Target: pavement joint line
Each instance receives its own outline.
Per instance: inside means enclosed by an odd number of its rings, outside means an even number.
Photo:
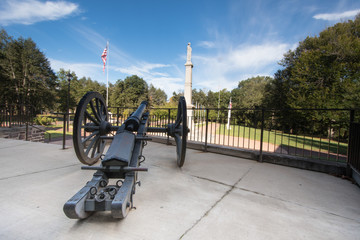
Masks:
[[[271,198],[277,200],[299,206],[303,208],[320,212],[338,217],[339,217],[356,222],[356,223],[360,223],[360,221],[355,219],[354,219],[344,216],[334,213],[327,211],[326,211],[312,207],[306,206],[300,203],[283,199],[278,197],[276,197],[251,190],[239,187],[234,187],[237,189],[248,192],[265,197]]]
[[[228,184],[214,180],[207,178],[194,175],[190,175],[190,176],[200,179],[215,183],[225,186],[230,187],[234,186],[229,184]]]
[[[292,204],[311,210],[317,211],[339,217],[356,222],[356,223],[360,223],[360,221],[334,213],[311,207],[306,206],[302,204],[295,202],[276,197],[255,191],[240,187],[236,187],[236,186],[239,181],[234,185],[231,185],[214,180],[194,175],[189,175],[191,176],[200,179],[208,181],[219,184],[224,186],[231,187],[227,194],[224,195],[224,197],[230,193],[234,188],[240,190],[256,194],[261,196],[270,198],[284,202]],[[218,202],[222,200],[222,197],[219,201],[214,204],[214,205],[200,220],[208,214],[211,210]],[[183,233],[182,237],[185,235]],[[196,222],[195,225],[197,224]]]
[[[189,232],[198,224],[202,221],[202,219],[206,217],[219,203],[235,189],[237,184],[251,171],[252,167],[250,167],[240,178],[239,180],[232,185],[223,184],[223,183],[208,179],[204,178],[199,178],[206,180],[220,184],[231,187],[230,188],[230,189],[225,192],[221,197],[221,198],[216,201],[197,221],[188,229],[181,235],[179,239],[181,239]]]
[[[50,171],[57,170],[70,167],[79,165],[81,164],[71,164],[73,165],[69,165],[61,167],[54,168],[42,170],[34,172],[26,173],[13,176],[6,177],[4,178],[0,178],[0,181],[5,180],[6,180],[19,177],[41,173]]]

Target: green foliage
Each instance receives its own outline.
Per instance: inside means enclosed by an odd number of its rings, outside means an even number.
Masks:
[[[192,104],[196,106],[203,106],[207,105],[206,93],[202,90],[193,89],[192,92],[192,99],[193,103]]]
[[[102,94],[106,99],[106,88],[105,84],[101,84],[96,81],[94,81],[90,78],[81,77],[79,80],[75,72],[71,72],[72,77],[70,83],[70,91],[69,108],[74,110],[76,106],[82,97],[89,91],[96,91]],[[61,68],[57,74],[57,77],[59,82],[59,86],[57,94],[57,110],[61,112],[66,112],[67,103],[68,99],[69,84],[67,76],[70,73]]]
[[[180,96],[183,96],[184,95],[183,92],[178,92],[180,93],[173,92],[173,95],[170,99],[170,103],[174,105],[176,105],[178,102],[180,98]]]
[[[150,105],[155,106],[161,106],[165,104],[167,100],[167,96],[165,92],[163,90],[155,88],[151,83],[150,86],[148,93],[149,95],[149,99]]]
[[[57,84],[56,76],[50,67],[50,63],[42,52],[38,48],[34,42],[30,38],[26,39],[21,38],[15,39],[8,36],[5,30],[0,30],[0,79],[1,77],[0,90],[1,102],[7,104],[11,103],[32,105],[37,109],[47,108],[49,109],[53,107],[55,103],[55,91]]]
[[[113,106],[128,107],[138,106],[141,102],[145,100],[149,100],[148,90],[148,86],[146,82],[141,78],[135,75],[125,78],[125,80],[118,80],[114,86],[112,93],[110,97],[110,102]]]
[[[358,15],[354,21],[350,21],[339,23],[322,31],[319,36],[309,37],[302,41],[296,49],[285,54],[281,64],[284,68],[275,74],[275,79],[266,88],[266,95],[267,106],[275,106],[282,109],[291,108],[360,108],[360,15]],[[344,120],[342,115],[332,114],[319,115],[314,112],[309,112],[305,115],[300,112],[288,112],[284,110],[278,121],[282,124],[286,124],[283,119],[291,117],[293,125],[288,127],[294,131],[303,131],[315,121],[324,123],[328,123],[334,121]],[[314,131],[321,133],[326,131],[326,124],[319,124]]]
[[[360,81],[360,16],[357,16],[355,20],[337,24],[322,31],[319,36],[309,37],[302,41],[296,49],[287,53],[281,63],[284,69],[279,71],[275,76],[276,84],[273,89],[274,93],[280,93],[287,89],[282,97],[282,106],[297,108],[358,108],[360,105]]]
[[[265,105],[264,100],[264,96],[266,87],[273,79],[269,77],[260,76],[256,76],[258,77],[253,77],[246,80],[240,81],[237,88],[232,90],[231,95],[234,108],[253,108],[262,107]]]
[[[39,125],[47,126],[52,124],[56,121],[55,120],[54,118],[42,115],[37,115],[34,119],[34,123],[38,125]]]

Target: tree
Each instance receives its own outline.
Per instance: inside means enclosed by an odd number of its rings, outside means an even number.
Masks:
[[[33,105],[36,109],[51,108],[55,105],[55,91],[57,84],[57,80],[55,75],[50,66],[49,62],[43,53],[39,50],[34,42],[29,38],[27,39],[19,38],[15,40],[7,36],[6,32],[2,30],[0,35],[1,39],[1,69],[2,87],[1,92],[3,95],[2,99],[5,103],[26,104]]]
[[[139,105],[144,100],[148,101],[149,99],[148,91],[148,86],[146,82],[141,78],[135,75],[125,78],[125,80],[118,80],[114,86],[113,92],[111,95],[110,101],[113,106],[130,107],[134,107]]]
[[[264,97],[267,86],[272,80],[272,77],[262,76],[256,76],[258,77],[253,77],[239,82],[238,87],[231,91],[232,102],[234,108],[251,108],[262,107],[265,105],[264,101]]]
[[[285,54],[281,64],[284,67],[276,73],[274,81],[270,84],[267,99],[272,105],[282,109],[291,108],[358,108],[360,105],[360,59],[360,15],[357,15],[354,21],[350,20],[346,22],[338,23],[322,31],[319,36],[309,37],[302,41],[296,49]],[[317,127],[316,132],[323,133],[328,130],[324,122],[328,123],[334,120],[338,120],[342,116],[333,114],[319,116],[314,113],[294,112],[283,111],[280,119],[291,118],[295,124],[291,127],[296,131],[304,131],[308,126],[312,126],[311,122],[323,122]]]
[[[177,94],[174,90],[173,95],[170,99],[171,106],[172,105],[177,106],[178,102],[180,98],[180,96],[182,96],[185,94],[182,92],[178,92]]]
[[[192,92],[192,97],[193,105],[200,107],[204,107],[206,104],[206,93],[202,90],[193,89]]]
[[[63,112],[64,114],[67,110],[68,88],[68,83],[67,76],[69,73],[69,71],[65,71],[64,69],[60,69],[57,75],[58,80],[59,84],[57,91],[56,105],[55,107],[59,112]],[[71,72],[72,78],[70,84],[70,92],[69,105],[69,109],[74,109],[79,101],[77,98],[76,89],[77,88],[73,86],[76,84],[77,78],[75,72]]]
[[[6,51],[7,45],[8,43],[11,39],[3,29],[0,32],[0,103],[2,104],[11,103],[14,98],[14,93],[9,86],[11,85],[10,79],[8,74],[6,73],[5,66],[7,62],[6,59]]]
[[[160,106],[165,104],[167,100],[167,96],[165,92],[159,88],[159,89],[154,87],[151,83],[150,85],[149,91],[149,95],[150,105],[159,106]]]
[[[302,41],[296,49],[285,54],[281,64],[285,68],[279,71],[275,76],[277,85],[273,91],[278,92],[286,90],[286,96],[283,100],[282,105],[297,108],[354,108],[360,106],[360,81],[360,15],[358,15],[354,21],[339,23],[322,31],[319,36],[309,37]]]

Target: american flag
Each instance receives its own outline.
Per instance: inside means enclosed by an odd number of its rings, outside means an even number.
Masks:
[[[104,63],[103,68],[103,72],[105,69],[106,62],[107,56],[107,45],[103,52],[101,56],[101,57],[103,61],[103,65]]]

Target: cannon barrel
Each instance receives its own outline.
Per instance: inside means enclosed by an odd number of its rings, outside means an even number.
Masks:
[[[148,102],[147,101],[143,101],[137,109],[125,122],[125,129],[129,131],[137,131],[139,127],[141,119],[146,108],[148,104]]]

